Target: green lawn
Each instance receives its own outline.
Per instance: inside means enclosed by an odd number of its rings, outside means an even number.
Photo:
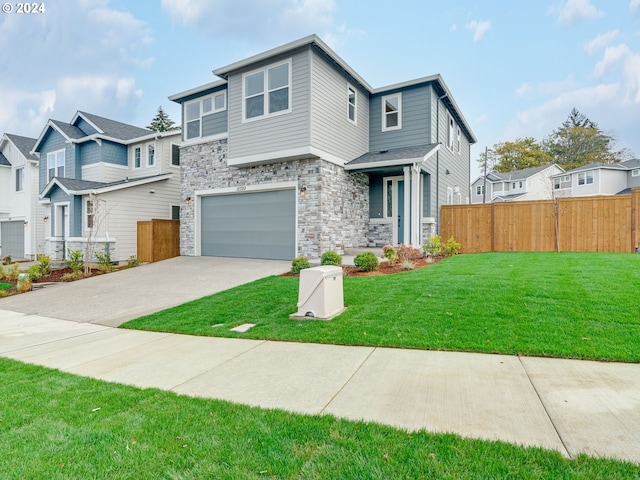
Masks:
[[[640,475],[640,465],[581,456],[574,460],[563,459],[559,453],[535,448],[522,448],[503,443],[463,439],[454,435],[436,435],[423,432],[409,433],[383,426],[335,419],[329,416],[313,417],[235,405],[227,402],[185,397],[154,389],[145,390],[93,380],[0,358],[0,475],[3,480],[45,479],[49,480],[90,479],[275,479],[407,479],[411,478],[466,479],[508,478],[529,479],[637,479]]]
[[[0,290],[4,290],[9,289],[14,287],[16,285],[4,283],[0,282]]]
[[[287,316],[296,311],[298,279],[293,277],[270,277],[129,322],[125,328],[175,332],[188,334],[325,343],[465,351],[635,362],[640,362],[640,255],[599,253],[492,253],[455,256],[426,268],[395,275],[370,277],[344,277],[344,297],[349,310],[331,321],[292,321]],[[230,332],[229,328],[243,323],[256,323],[256,327],[245,333]]]

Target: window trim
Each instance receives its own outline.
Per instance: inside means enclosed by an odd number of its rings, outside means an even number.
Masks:
[[[91,199],[87,199],[85,202],[85,230],[91,230],[95,225],[95,212],[93,207],[93,203]],[[90,216],[91,218],[91,223],[90,220]]]
[[[577,174],[577,185],[579,186],[583,186],[590,185],[594,184],[594,170],[587,170],[589,171],[579,172]]]
[[[142,166],[142,151],[141,146],[138,146],[133,148],[133,169],[140,169]]]
[[[15,191],[16,193],[23,192],[24,190],[24,167],[19,167],[15,169]]]
[[[270,64],[263,67],[246,72],[242,74],[242,123],[247,123],[289,113],[292,111],[292,59],[289,58],[282,61]],[[247,118],[246,105],[247,96],[246,93],[246,83],[245,78],[263,72],[263,88],[262,92],[263,98],[263,114],[258,116]],[[288,65],[288,78],[286,87],[280,87],[270,90],[268,87],[269,76],[268,71],[286,64]],[[288,108],[274,112],[269,113],[269,92],[276,91],[284,88],[288,88]],[[260,95],[255,94],[248,98],[250,98]]]
[[[47,177],[49,182],[52,178],[59,177],[64,177],[65,173],[66,153],[66,149],[63,148],[52,152],[47,152]],[[52,157],[54,160],[54,167],[53,165],[54,175],[50,177],[50,170],[52,170],[51,163]],[[58,155],[62,152],[62,165],[58,165]],[[57,175],[60,168],[62,168],[62,175]]]
[[[483,185],[477,185],[476,188],[476,196],[483,196],[485,193],[485,186]]]
[[[636,168],[631,171],[631,175],[632,177],[636,177],[640,176],[640,168]]]
[[[147,168],[151,167],[155,167],[157,163],[156,158],[156,144],[155,142],[151,142],[146,144],[146,164]],[[151,148],[153,151],[153,155],[151,155]],[[153,156],[153,162],[150,161]]]
[[[455,129],[455,123],[453,117],[450,113],[447,113],[447,148],[452,152],[454,152],[455,138],[454,139]]]
[[[202,137],[202,109],[202,98],[198,98],[184,103],[183,120],[184,118],[184,139],[189,140]],[[189,106],[197,103],[199,111],[197,119],[193,119],[189,120],[187,114]],[[198,134],[189,138],[189,124],[198,121]]]
[[[174,220],[180,220],[180,213],[181,208],[179,204],[170,204],[169,207],[169,219]],[[173,219],[173,209],[176,208],[178,209],[178,218]]]
[[[402,92],[398,92],[392,94],[381,96],[381,111],[382,119],[381,124],[383,132],[389,131],[400,130],[402,127]],[[398,107],[397,111],[398,119],[398,124],[395,126],[387,127],[387,118],[388,112],[385,111],[385,100],[391,97],[398,97]]]
[[[179,168],[180,166],[180,144],[178,143],[170,142],[170,147],[171,151],[170,158],[170,166],[173,167]],[[178,164],[174,163],[174,157],[173,155],[174,147],[178,147]]]
[[[358,102],[357,98],[358,94],[357,89],[351,85],[352,84],[347,83],[347,119],[351,124],[357,125],[357,110],[358,112],[357,106]],[[351,107],[353,107],[353,118],[351,118]],[[351,101],[351,92],[353,92],[353,104]]]

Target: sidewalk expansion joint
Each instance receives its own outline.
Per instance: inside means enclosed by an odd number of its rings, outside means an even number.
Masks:
[[[571,454],[568,447],[565,442],[548,410],[546,405],[534,383],[530,376],[528,371],[526,367],[522,361],[522,356],[518,355],[517,357],[526,375],[528,380],[540,402],[544,411],[548,418],[569,459],[575,459],[574,455]]]
[[[321,410],[318,414],[323,416],[327,408],[334,400],[343,390],[350,382],[372,355],[379,347],[373,347],[370,353],[364,358],[353,372],[340,388],[336,392],[329,400]]]

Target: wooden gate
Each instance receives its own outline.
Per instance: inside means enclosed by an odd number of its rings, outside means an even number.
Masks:
[[[154,262],[174,257],[180,255],[180,220],[155,219],[148,221],[141,221],[137,222],[137,257],[140,262]]]

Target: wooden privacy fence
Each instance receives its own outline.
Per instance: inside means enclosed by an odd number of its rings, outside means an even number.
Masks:
[[[560,251],[591,252],[634,252],[639,245],[640,239],[640,188],[635,188],[631,194],[608,196],[559,198],[554,200],[504,202],[468,205],[449,205],[441,207],[441,235],[444,241],[452,236],[462,245],[461,252],[470,253],[518,251],[556,251],[556,243]]]
[[[155,219],[148,221],[137,221],[137,257],[140,262],[154,262],[174,257],[180,255],[180,225],[179,220]]]

